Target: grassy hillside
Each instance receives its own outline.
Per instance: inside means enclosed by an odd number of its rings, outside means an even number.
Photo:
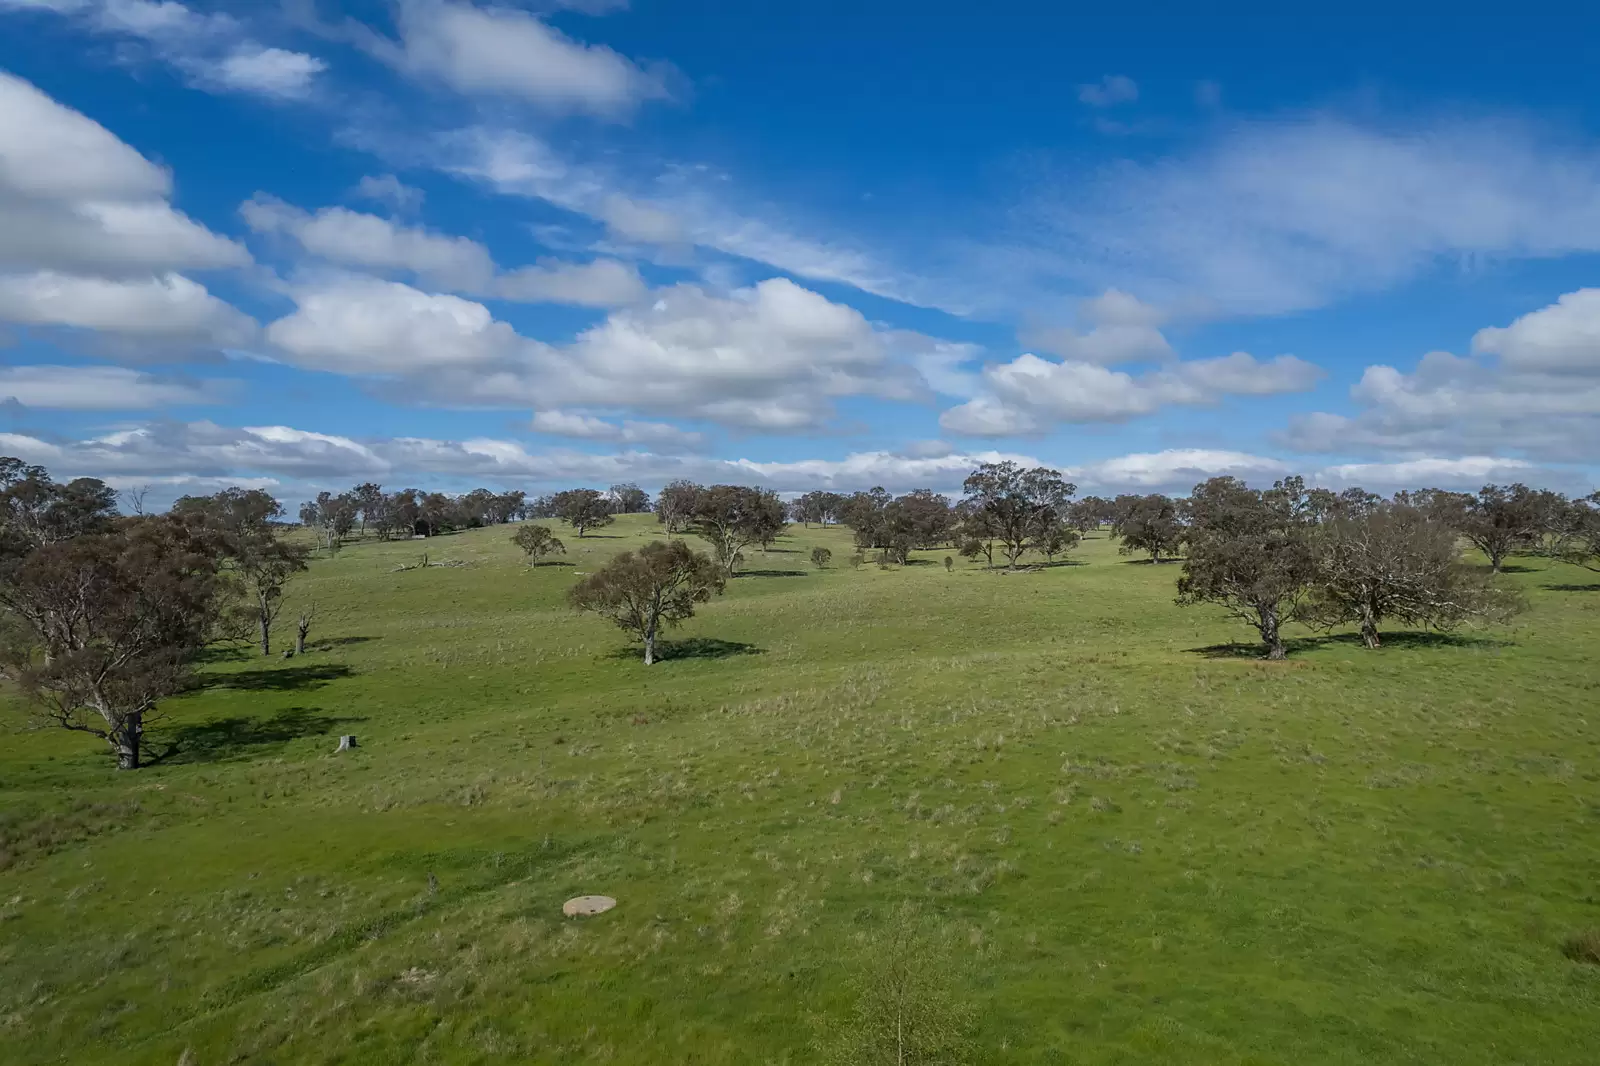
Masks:
[[[429,541],[429,557],[469,565],[394,572],[424,545],[363,543],[317,564],[292,593],[317,604],[312,653],[291,661],[220,657],[201,691],[174,702],[166,734],[181,750],[163,765],[120,776],[93,737],[23,730],[20,711],[7,710],[0,739],[0,1063],[811,1063],[817,1037],[849,1014],[851,980],[873,966],[872,938],[900,901],[916,902],[951,954],[950,990],[977,1010],[982,1061],[995,1063],[1572,1064],[1600,1062],[1600,969],[1562,956],[1567,936],[1600,923],[1600,585],[1587,572],[1520,559],[1531,608],[1515,628],[1446,639],[1395,638],[1380,652],[1302,634],[1287,664],[1263,664],[1227,647],[1251,635],[1215,610],[1173,606],[1174,567],[1129,563],[1097,536],[1068,565],[1016,576],[942,564],[942,551],[900,570],[851,569],[846,531],[797,529],[674,635],[669,661],[645,669],[619,630],[564,606],[573,574],[658,534],[653,522],[633,517],[569,545],[567,563],[527,569],[501,528]],[[582,922],[562,919],[562,900],[591,891],[618,897],[617,910]],[[812,545],[832,547],[834,568],[812,570]],[[358,751],[334,754],[339,733],[358,734]]]

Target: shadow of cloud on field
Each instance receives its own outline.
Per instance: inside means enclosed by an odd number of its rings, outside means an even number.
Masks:
[[[268,718],[229,717],[180,727],[171,732],[171,738],[162,753],[150,761],[173,764],[221,761],[249,754],[250,749],[280,744],[307,737],[335,734],[346,724],[367,721],[364,717],[341,717],[321,713],[319,708],[291,707]]]
[[[202,680],[202,687],[209,689],[234,689],[256,691],[292,691],[318,688],[331,682],[353,676],[352,668],[343,664],[310,664],[301,666],[239,671],[209,675]]]
[[[1365,649],[1358,633],[1337,634],[1328,636],[1284,638],[1284,645],[1289,656],[1324,647],[1353,647],[1365,651],[1380,651],[1392,649],[1445,647],[1468,648],[1500,648],[1514,646],[1515,642],[1488,637],[1438,632],[1402,631],[1380,632],[1381,646],[1376,649]],[[1189,653],[1212,659],[1246,659],[1265,660],[1265,646],[1259,643],[1232,642],[1186,649]]]

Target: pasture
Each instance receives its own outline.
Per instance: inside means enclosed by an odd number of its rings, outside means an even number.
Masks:
[[[1288,662],[1261,663],[1242,645],[1253,633],[1215,609],[1174,606],[1176,566],[1129,562],[1096,533],[1061,566],[1008,576],[926,551],[900,569],[851,568],[849,530],[796,527],[670,637],[665,661],[646,669],[620,630],[566,607],[566,588],[610,554],[660,536],[651,516],[632,516],[582,540],[565,529],[566,559],[529,569],[501,526],[420,542],[358,542],[294,581],[280,627],[285,647],[299,603],[316,602],[309,654],[288,661],[220,651],[150,744],[178,746],[164,763],[121,775],[94,737],[25,729],[21,709],[7,707],[0,739],[0,1063],[100,1063],[810,1063],[875,961],[875,939],[897,905],[914,903],[947,956],[950,995],[975,1010],[978,1062],[1086,1064],[1589,1064],[1600,1060],[1600,968],[1564,956],[1566,939],[1600,922],[1600,578],[1580,569],[1520,558],[1507,576],[1531,601],[1514,626],[1449,636],[1389,633],[1381,650],[1296,629]],[[562,900],[587,892],[616,896],[618,908],[592,920],[563,919]],[[828,570],[807,561],[814,545],[833,549]],[[395,572],[425,551],[442,566]]]

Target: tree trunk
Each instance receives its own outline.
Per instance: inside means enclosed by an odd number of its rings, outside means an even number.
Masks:
[[[114,727],[109,739],[117,758],[117,766],[119,770],[136,770],[140,768],[140,752],[142,736],[142,714],[134,714],[124,719],[120,725]]]
[[[1160,551],[1159,548],[1151,551],[1151,558],[1152,564],[1159,564],[1160,560]]]
[[[1260,618],[1259,629],[1262,639],[1268,650],[1266,658],[1270,660],[1281,660],[1286,658],[1286,649],[1280,636],[1280,623],[1276,604],[1259,608]]]
[[[1377,615],[1368,605],[1362,605],[1360,609],[1360,633],[1364,646],[1369,649],[1375,649],[1381,646],[1381,641],[1377,626]]]
[[[297,631],[295,652],[296,650],[296,655],[303,655],[305,652],[305,648],[307,636],[307,632],[304,628]]]
[[[655,649],[656,629],[654,623],[647,628],[644,639],[644,652],[643,659],[645,666],[653,665],[655,658]]]
[[[267,609],[264,604],[260,612],[259,627],[259,645],[262,656],[270,656],[271,652],[270,643],[270,636],[271,620]]]
[[[1501,572],[1504,554],[1502,550],[1491,550],[1490,557],[1492,572],[1497,574]]]

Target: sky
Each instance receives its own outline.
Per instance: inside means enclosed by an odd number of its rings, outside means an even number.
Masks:
[[[164,500],[232,485],[267,488],[287,503],[365,481],[442,490],[662,484],[676,477],[802,491],[925,487],[954,492],[974,464],[1007,459],[1059,468],[1086,493],[1174,491],[1223,473],[1260,485],[1294,472],[1333,488],[1457,487],[1516,480],[1583,494],[1600,485],[1600,16],[1442,4],[1343,5],[1339,17],[1277,15],[1263,5],[1124,5],[1111,14],[1048,3],[861,0],[784,5],[674,0],[0,0],[0,452]]]

